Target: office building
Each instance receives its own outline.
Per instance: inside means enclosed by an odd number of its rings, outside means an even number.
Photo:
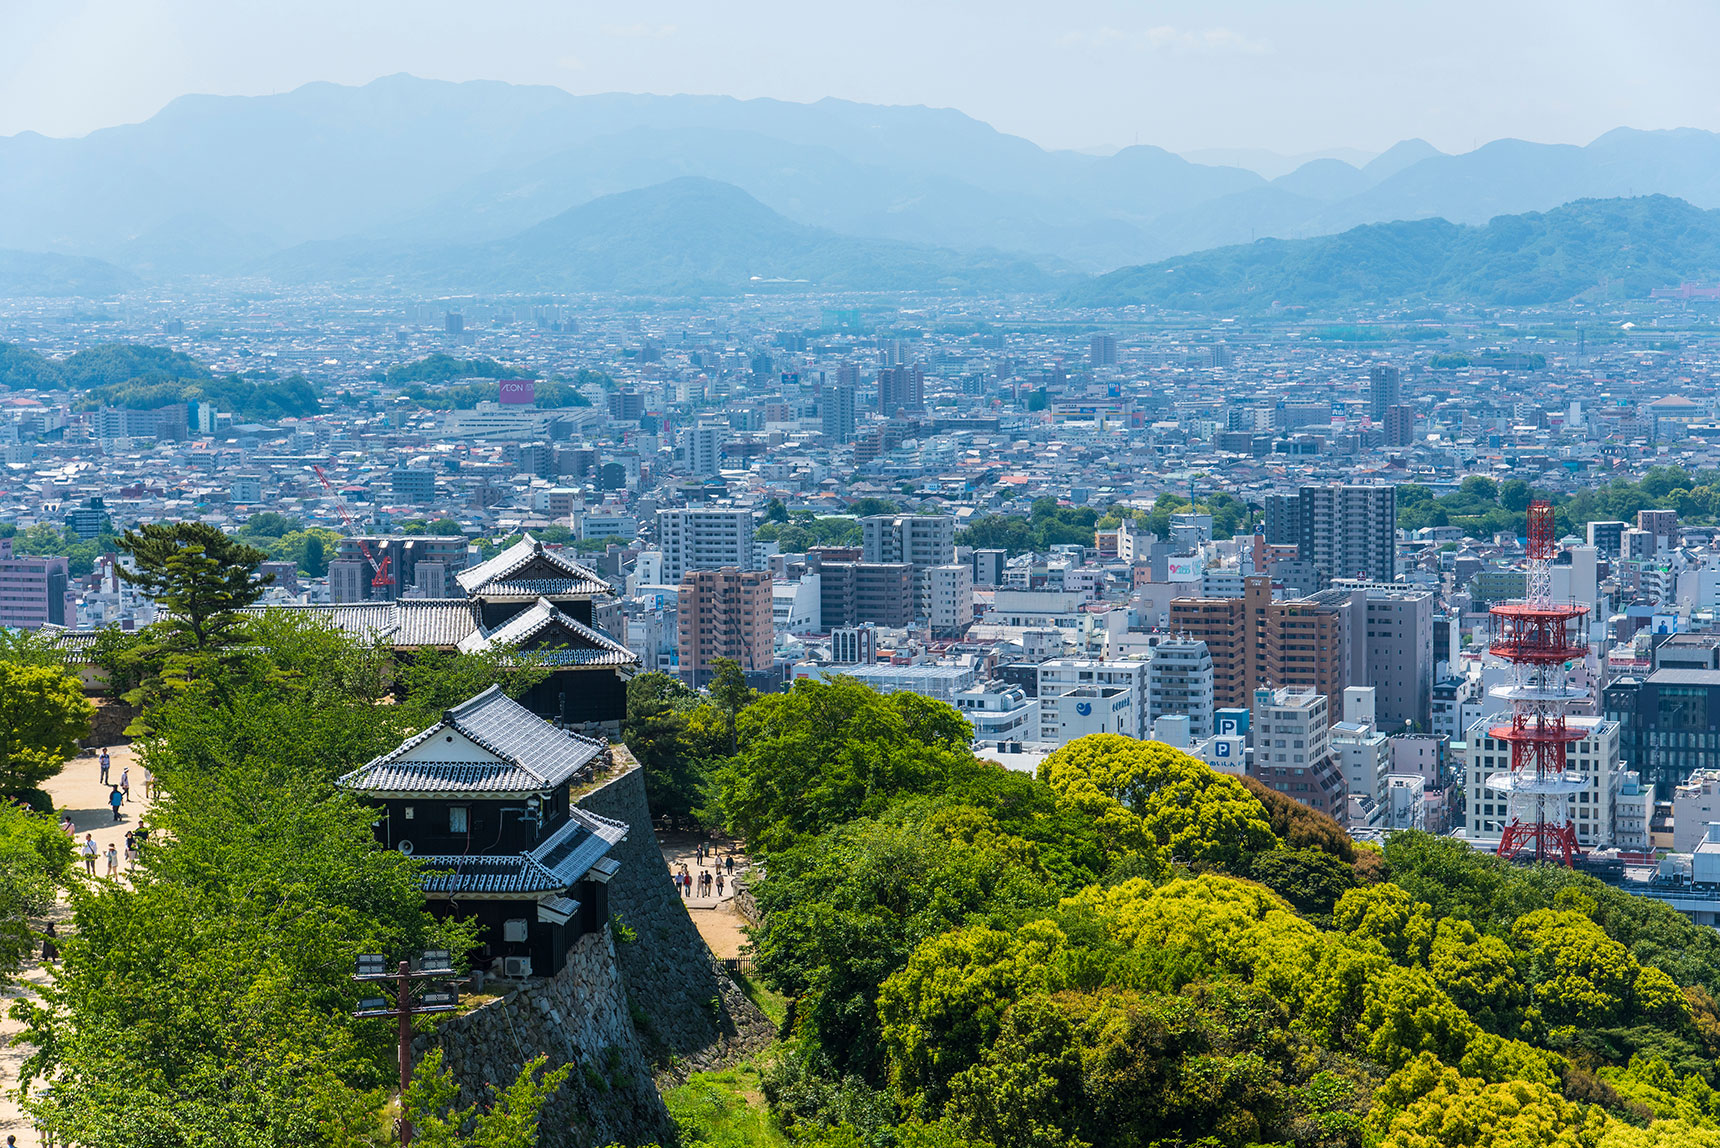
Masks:
[[[680,580],[677,603],[679,666],[682,679],[695,688],[707,686],[713,678],[716,658],[733,658],[746,671],[766,671],[772,666],[773,622],[773,600],[771,580],[768,572],[727,568],[689,571]]]
[[[874,515],[859,519],[862,535],[862,561],[870,563],[908,563],[918,567],[947,565],[954,562],[955,519],[953,515]]]
[[[1089,357],[1090,365],[1094,367],[1114,367],[1117,362],[1117,343],[1114,335],[1107,333],[1096,333],[1090,338]]]
[[[974,585],[981,587],[996,587],[1002,584],[1007,563],[1007,551],[999,549],[975,549],[972,555],[974,574]]]
[[[1173,639],[1159,642],[1148,665],[1147,721],[1150,727],[1162,717],[1180,715],[1188,718],[1188,735],[1195,739],[1207,738],[1213,734],[1214,680],[1213,662],[1205,643],[1198,640]]]
[[[912,415],[924,412],[924,378],[922,368],[918,365],[881,368],[878,373],[879,412],[887,417],[900,413]]]
[[[400,597],[459,597],[462,593],[454,577],[469,566],[472,551],[464,535],[418,536],[368,536],[343,538],[330,565],[331,595],[335,602],[390,600]],[[365,546],[379,565],[385,564],[391,585],[373,586],[374,572],[364,554]]]
[[[88,414],[88,425],[92,436],[99,439],[126,438],[148,438],[160,440],[181,441],[188,437],[190,425],[188,403],[180,402],[148,410],[102,407]]]
[[[821,581],[821,621],[826,627],[848,627],[869,623],[882,627],[901,628],[910,625],[913,619],[914,593],[913,567],[903,563],[821,562],[817,568]]]
[[[1395,487],[1388,486],[1335,485],[1300,489],[1298,556],[1332,578],[1357,578],[1389,583],[1396,579],[1396,512]]]
[[[1053,696],[1041,695],[1038,701],[1039,741],[1060,747],[1075,739],[1093,734],[1108,733],[1140,738],[1143,732],[1135,693],[1123,687],[1084,685]]]
[[[1105,731],[1125,733],[1129,736],[1145,740],[1150,726],[1147,716],[1147,703],[1149,687],[1149,663],[1144,661],[1105,662],[1092,660],[1059,658],[1042,662],[1037,666],[1036,695],[1041,699],[1070,693],[1084,688],[1097,687],[1121,691],[1127,695],[1127,710],[1135,724],[1120,730],[1105,724]],[[1057,720],[1094,717],[1071,709],[1066,715],[1063,708],[1041,709],[1041,724],[1043,733],[1047,712],[1063,716]],[[1124,712],[1121,708],[1114,708],[1115,699],[1107,695],[1105,713],[1095,719],[1112,724],[1114,714]]]
[[[1251,719],[1253,750],[1248,773],[1264,784],[1340,821],[1346,818],[1347,788],[1343,775],[1332,755],[1328,716],[1328,700],[1323,693],[1305,690],[1264,688],[1254,691]]]
[[[1369,370],[1370,394],[1370,417],[1377,423],[1382,423],[1389,408],[1400,403],[1401,391],[1401,374],[1398,368],[1387,365],[1376,365]]]
[[[1618,559],[1621,554],[1623,533],[1628,527],[1624,521],[1606,520],[1586,523],[1586,538],[1589,545],[1597,548],[1601,554],[1609,558]]]
[[[688,572],[732,567],[745,571],[757,569],[754,553],[754,518],[751,510],[723,508],[719,509],[666,509],[657,511],[658,544],[663,556],[663,580],[677,585]]]
[[[1263,610],[1270,599],[1270,580],[1263,576],[1250,576],[1245,582],[1245,595],[1237,598],[1184,597],[1171,599],[1169,606],[1169,628],[1179,636],[1205,644],[1213,667],[1215,707],[1248,707],[1254,686],[1253,638],[1257,628],[1250,625],[1250,605]]]
[[[76,599],[70,588],[69,560],[62,556],[37,556],[14,554],[12,538],[0,538],[0,627],[30,630],[49,625],[72,627],[76,625]]]
[[[820,406],[821,429],[824,436],[832,441],[845,443],[854,441],[857,429],[855,389],[853,385],[840,383],[824,390]]]
[[[431,504],[435,501],[436,489],[434,472],[426,467],[411,467],[403,466],[394,468],[391,474],[391,496],[396,502],[417,505]]]
[[[1037,699],[1029,698],[1021,687],[996,681],[980,684],[957,693],[954,698],[955,708],[973,725],[973,742],[1001,745],[1039,740],[1038,714],[1039,710]]]
[[[1268,546],[1298,546],[1301,538],[1301,501],[1297,495],[1267,494],[1264,499],[1264,540]]]
[[[947,566],[955,562],[955,520],[954,515],[929,515],[874,515],[860,519],[862,534],[862,562],[877,564],[908,564],[913,567],[915,618],[930,618],[932,611],[930,569]],[[971,581],[969,599],[971,612]]]
[[[94,539],[104,531],[112,529],[111,519],[101,497],[90,497],[84,505],[71,507],[65,513],[66,528],[77,534],[80,540]],[[258,497],[251,501],[260,501],[260,489]]]
[[[1656,668],[1645,676],[1625,675],[1608,684],[1601,692],[1601,712],[1620,727],[1620,753],[1625,767],[1638,773],[1643,783],[1666,795],[1698,771],[1720,771],[1720,669]],[[1682,643],[1674,648],[1673,661],[1698,661],[1702,652]]]

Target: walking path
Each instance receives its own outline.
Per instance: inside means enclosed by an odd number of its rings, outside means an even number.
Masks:
[[[42,786],[53,799],[57,814],[69,814],[74,826],[74,839],[80,851],[86,834],[93,834],[98,847],[97,880],[106,879],[106,849],[111,842],[120,851],[122,873],[124,868],[124,834],[137,826],[149,806],[144,797],[144,771],[130,746],[110,747],[110,778],[116,785],[129,766],[131,801],[121,807],[122,820],[115,823],[109,804],[109,787],[100,784],[99,749],[70,760],[61,774]],[[30,992],[30,986],[47,983],[48,973],[39,958],[39,947],[36,956],[27,961],[18,978],[19,984],[0,993],[0,1071],[0,1141],[8,1134],[16,1134],[21,1148],[36,1144],[35,1132],[11,1094],[18,1082],[18,1070],[32,1049],[12,1039],[23,1027],[6,1014],[11,1001]],[[62,933],[70,913],[63,900],[50,916]],[[85,879],[81,852],[74,858],[74,879]]]
[[[684,865],[694,879],[691,896],[684,898],[692,920],[714,955],[719,959],[740,958],[749,941],[743,930],[747,923],[736,907],[734,878],[742,878],[751,873],[750,860],[730,843],[719,846],[702,836],[682,833],[659,833],[659,845],[672,874],[678,874]],[[716,895],[714,879],[718,863],[725,861],[732,854],[735,863],[732,878],[725,863],[722,870],[725,879],[723,895]],[[713,879],[710,895],[702,894],[699,878],[703,872],[711,872]],[[716,850],[701,864],[696,850],[700,844],[711,846]]]

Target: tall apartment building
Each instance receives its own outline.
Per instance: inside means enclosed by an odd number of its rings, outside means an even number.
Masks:
[[[1370,392],[1370,416],[1375,423],[1383,422],[1388,408],[1399,404],[1401,393],[1401,374],[1398,368],[1387,365],[1376,365],[1369,370]]]
[[[76,625],[76,599],[70,588],[69,560],[62,556],[31,556],[14,554],[12,538],[0,539],[0,626],[21,629],[35,629],[48,625],[72,627]]]
[[[679,664],[682,678],[695,689],[708,685],[714,675],[714,661],[719,658],[734,658],[745,671],[767,670],[772,664],[773,626],[773,598],[770,574],[730,567],[687,572],[679,583],[677,611]]]
[[[974,602],[972,569],[967,564],[952,564],[929,567],[923,574],[927,590],[927,615],[934,635],[940,637],[960,637],[965,633],[974,620]]]
[[[1193,738],[1205,738],[1213,734],[1214,684],[1214,665],[1206,644],[1200,640],[1179,640],[1162,641],[1154,650],[1148,666],[1148,691],[1146,724],[1149,729],[1160,717],[1186,715],[1189,720],[1189,735]]]
[[[1270,600],[1270,579],[1257,575],[1246,578],[1244,596],[1236,598],[1189,597],[1171,599],[1169,606],[1169,628],[1181,637],[1202,643],[1207,647],[1213,668],[1214,706],[1221,708],[1245,708],[1250,705],[1255,682],[1253,644],[1255,627],[1250,624],[1251,608],[1263,611]]]
[[[1265,603],[1263,612],[1257,604],[1250,614],[1255,624],[1254,649],[1254,680],[1257,687],[1286,687],[1319,692],[1328,699],[1330,713],[1341,712],[1343,688],[1363,681],[1366,663],[1365,637],[1357,624],[1360,606],[1366,601],[1362,591],[1327,590],[1314,595]]]
[[[721,446],[724,427],[708,424],[698,424],[684,431],[684,446],[685,464],[689,473],[695,476],[711,476],[720,473],[722,455]]]
[[[924,411],[924,382],[923,369],[918,365],[881,368],[878,373],[879,412],[887,417],[897,413],[918,414]]]
[[[1301,534],[1301,504],[1298,495],[1267,494],[1264,499],[1264,540],[1270,546],[1299,546]]]
[[[1403,404],[1393,404],[1386,409],[1384,417],[1384,439],[1386,447],[1399,447],[1412,445],[1414,439],[1414,429],[1415,413],[1413,407]]]
[[[837,442],[853,442],[857,429],[855,390],[853,385],[839,383],[824,390],[820,405],[821,429],[825,437]]]
[[[1600,553],[1610,558],[1619,558],[1621,554],[1623,533],[1628,527],[1623,521],[1606,520],[1589,522],[1586,526],[1586,540],[1588,545],[1596,547]]]
[[[1090,365],[1096,367],[1115,366],[1117,362],[1117,345],[1115,336],[1108,333],[1096,333],[1090,339],[1089,355]]]
[[[1409,722],[1423,733],[1431,731],[1434,664],[1432,636],[1433,624],[1433,595],[1423,591],[1370,591],[1366,591],[1365,615],[1366,637],[1365,683],[1377,690],[1377,723],[1379,728],[1394,733],[1401,733]]]
[[[1264,784],[1342,822],[1346,817],[1347,787],[1341,771],[1332,754],[1326,695],[1312,691],[1264,688],[1254,691],[1250,733],[1255,747],[1248,773]]]
[[[726,566],[748,571],[756,569],[754,554],[754,519],[752,511],[745,509],[666,509],[657,511],[658,544],[663,554],[663,578],[666,583],[677,584],[691,571],[719,569]]]
[[[135,410],[120,408],[101,407],[89,414],[87,424],[94,438],[151,438],[177,441],[187,439],[189,432],[189,407],[186,402],[180,402],[149,410]]]
[[[1303,487],[1299,494],[1299,556],[1331,577],[1362,578],[1391,583],[1396,577],[1396,519],[1395,488],[1391,486],[1338,485],[1322,487]]]

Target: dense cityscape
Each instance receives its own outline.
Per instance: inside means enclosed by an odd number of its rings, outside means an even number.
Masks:
[[[1720,1148],[1720,137],[1711,9],[1673,0],[1652,15],[1508,5],[1378,9],[1186,2],[868,9],[570,5],[119,5],[0,9],[0,919],[0,1135],[13,1148]]]

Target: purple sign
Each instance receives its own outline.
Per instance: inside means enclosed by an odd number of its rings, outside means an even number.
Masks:
[[[501,379],[499,383],[499,401],[504,404],[533,404],[535,400],[535,384],[533,379]]]

